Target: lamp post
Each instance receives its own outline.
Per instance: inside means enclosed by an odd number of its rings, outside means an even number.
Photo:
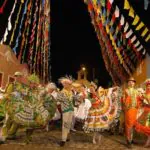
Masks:
[[[84,67],[82,67],[82,70],[85,71],[87,69]]]

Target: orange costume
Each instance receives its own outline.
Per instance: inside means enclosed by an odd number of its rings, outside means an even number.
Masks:
[[[138,109],[140,105],[140,101],[138,99],[138,93],[136,89],[132,87],[130,87],[126,89],[125,92],[125,96],[123,102],[124,106],[125,118],[125,133],[127,140],[127,141],[131,143],[132,142],[133,134],[133,128],[137,118],[137,115]]]

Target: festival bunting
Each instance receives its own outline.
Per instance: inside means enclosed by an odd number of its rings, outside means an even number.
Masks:
[[[134,29],[137,31],[140,31],[143,27],[144,29],[144,30],[141,35],[142,39],[143,37],[146,43],[147,42],[149,41],[149,38],[148,38],[150,34],[150,32],[146,26],[140,19],[139,17],[135,12],[132,6],[131,7],[128,1],[128,0],[124,0],[124,9],[129,10],[129,16],[135,19],[133,20],[132,25],[136,26],[136,25],[138,26]],[[147,31],[148,32],[147,37],[146,35]],[[145,35],[146,37],[144,37]]]
[[[0,14],[2,14],[6,5],[6,4],[8,0],[5,0],[0,8]]]
[[[128,0],[124,0],[124,9],[129,10],[128,15],[133,18],[133,22],[130,24],[122,13],[117,5],[112,5],[113,1],[109,0],[105,0],[101,1],[97,0],[88,0],[90,1],[86,1],[90,15],[92,20],[91,21],[94,26],[96,32],[101,46],[102,47],[102,54],[106,67],[115,83],[121,83],[129,76],[134,72],[137,64],[141,61],[142,55],[146,55],[146,51],[141,42],[137,37],[134,31],[130,26],[131,25],[136,26],[137,30],[137,31],[142,29],[143,28],[144,28],[141,35],[143,37],[147,40],[149,40],[145,38],[149,32],[147,28],[145,28],[144,29],[145,25],[143,26],[139,18],[136,14],[133,8],[129,3]],[[118,74],[114,74],[117,70]],[[113,71],[111,68],[113,65]]]
[[[18,59],[21,63],[27,63],[29,67],[30,71],[30,73],[34,73],[38,74],[44,84],[50,80],[51,73],[50,70],[50,33],[50,4],[49,0],[15,0],[12,9],[8,18],[8,22],[3,36],[1,40],[1,44],[5,43],[11,46]],[[5,2],[0,7],[0,13],[3,13],[4,8],[7,4],[7,0],[3,1]],[[16,19],[12,21],[12,18],[15,13]],[[7,38],[10,33],[10,39]],[[17,7],[18,9],[15,8]]]

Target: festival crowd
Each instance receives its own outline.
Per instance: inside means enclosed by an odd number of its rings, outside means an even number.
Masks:
[[[130,77],[127,82],[128,87],[125,90],[121,87],[116,86],[106,89],[99,87],[92,81],[89,86],[84,85],[75,81],[70,77],[66,76],[59,79],[59,83],[62,85],[62,89],[58,88],[55,83],[51,82],[45,85],[40,84],[39,78],[34,74],[30,75],[25,83],[24,75],[20,72],[16,72],[14,75],[16,80],[8,85],[5,91],[0,91],[0,114],[1,124],[0,139],[0,143],[5,143],[6,139],[15,138],[17,130],[23,126],[26,130],[26,142],[30,142],[32,133],[36,129],[42,128],[48,130],[50,123],[61,118],[62,122],[62,138],[60,142],[60,146],[64,146],[66,142],[70,139],[69,134],[71,130],[76,132],[75,126],[76,122],[83,124],[82,128],[86,135],[91,132],[93,133],[93,144],[101,144],[103,132],[110,130],[119,126],[120,131],[123,131],[126,138],[127,145],[130,149],[134,143],[133,136],[135,132],[141,133],[146,135],[147,139],[145,143],[145,147],[150,147],[150,79],[148,79],[143,83],[144,87],[142,88],[136,88],[136,82],[134,78]],[[125,121],[122,121],[121,117],[122,115]],[[121,129],[124,127],[124,130]]]

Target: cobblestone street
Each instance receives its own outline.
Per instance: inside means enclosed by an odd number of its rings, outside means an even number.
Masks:
[[[108,134],[103,136],[101,144],[97,145],[92,144],[92,134],[86,134],[81,131],[73,132],[72,132],[70,137],[70,141],[66,143],[67,144],[63,147],[59,147],[59,144],[58,144],[61,138],[61,131],[57,129],[58,130],[54,130],[47,132],[42,130],[38,130],[34,132],[32,140],[33,141],[29,144],[25,144],[24,139],[25,141],[25,134],[24,132],[20,132],[17,136],[17,139],[15,140],[9,140],[4,144],[0,145],[0,150],[35,150],[33,149],[40,150],[46,150],[51,149],[56,150],[58,149],[63,150],[72,150],[78,149],[97,150],[127,150],[128,148],[126,147],[125,140],[123,136],[119,136],[109,135]],[[143,142],[142,140],[138,140],[139,143],[135,145],[133,145],[133,150],[146,150],[149,148],[143,148]]]

